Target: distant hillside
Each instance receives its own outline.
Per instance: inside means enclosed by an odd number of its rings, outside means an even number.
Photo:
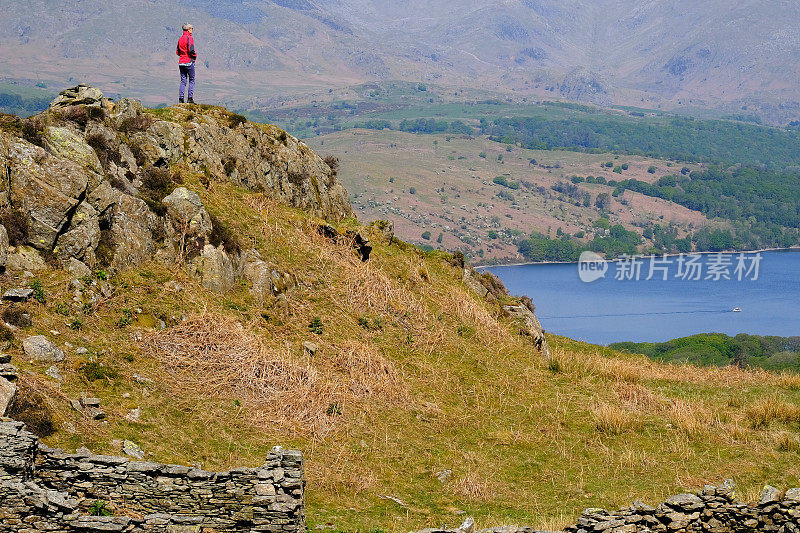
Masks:
[[[100,84],[108,92],[132,93],[153,102],[170,101],[174,95],[174,43],[184,19],[195,23],[203,97],[236,103],[255,102],[271,106],[304,93],[327,94],[328,90],[370,81],[396,79],[435,83],[445,86],[555,96],[575,100],[654,107],[723,108],[734,114],[760,114],[779,124],[800,117],[800,89],[797,84],[800,35],[797,12],[775,1],[649,3],[575,0],[452,1],[435,3],[418,1],[388,3],[375,0],[234,0],[193,2],[132,0],[90,6],[77,0],[2,1],[5,22],[0,29],[0,69],[10,78],[66,83],[72,79]]]
[[[773,370],[789,370],[800,373],[800,337],[782,337],[739,334],[733,337],[717,333],[709,333],[676,339],[661,343],[641,343],[623,342],[611,344],[610,348],[631,353],[639,353],[658,361],[676,363],[688,363],[709,366],[723,366],[732,365]]]

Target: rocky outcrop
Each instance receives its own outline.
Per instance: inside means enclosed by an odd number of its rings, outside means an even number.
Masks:
[[[78,261],[88,268],[121,269],[141,263],[165,249],[165,259],[187,250],[202,259],[202,271],[212,273],[203,283],[220,291],[232,286],[230,271],[240,275],[242,257],[219,249],[218,242],[210,242],[213,223],[196,192],[174,185],[174,172],[193,172],[207,180],[226,180],[333,221],[352,215],[347,194],[334,170],[302,142],[274,126],[250,123],[243,117],[209,106],[180,106],[157,113],[147,112],[138,101],[124,99],[114,103],[93,87],[82,85],[63,91],[46,112],[23,121],[6,117],[0,124],[0,208],[24,220],[25,231],[13,233],[23,242],[8,243],[6,228],[0,227],[0,267],[32,269],[45,267],[27,247],[35,248],[46,261],[55,256],[65,267]],[[15,251],[6,259],[10,243]]]
[[[185,466],[136,461],[121,457],[94,455],[84,449],[72,454],[45,446],[19,422],[0,420],[0,533],[42,531],[81,532],[90,531],[149,532],[194,531],[300,533],[305,532],[303,459],[300,452],[276,448],[267,456],[265,464],[258,468],[240,468],[223,472],[211,472]],[[119,503],[114,516],[92,516],[91,506],[113,501]],[[129,443],[128,450],[138,454],[137,450]]]
[[[493,302],[500,302],[504,314],[514,320],[518,326],[518,333],[530,340],[540,353],[549,358],[550,354],[544,330],[535,314],[535,309],[531,300],[526,297],[512,297],[500,280],[490,273],[480,273],[465,263],[465,259],[462,254],[457,253],[453,259],[454,266],[462,269],[462,279],[465,285],[474,293],[481,298]],[[507,303],[511,299],[515,303]]]

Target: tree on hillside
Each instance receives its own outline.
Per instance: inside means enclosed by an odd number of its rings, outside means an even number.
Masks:
[[[595,205],[598,209],[605,210],[609,209],[611,206],[611,196],[607,193],[599,193],[595,200]]]

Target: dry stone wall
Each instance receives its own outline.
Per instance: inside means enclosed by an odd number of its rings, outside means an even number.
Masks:
[[[800,489],[796,488],[783,491],[770,486],[765,487],[758,502],[749,504],[736,500],[733,481],[728,480],[717,486],[708,485],[697,493],[687,493],[675,495],[656,507],[637,501],[630,506],[616,511],[594,508],[586,509],[575,525],[570,526],[559,532],[544,531],[528,527],[507,526],[476,530],[473,521],[469,519],[457,529],[425,529],[417,533],[757,533],[800,533]]]
[[[135,532],[244,531],[282,533],[301,533],[305,531],[303,458],[300,452],[277,449],[268,455],[266,463],[259,468],[240,468],[224,472],[210,472],[185,466],[133,461],[122,457],[94,455],[87,451],[71,454],[45,446],[19,422],[7,420],[0,422],[0,533],[106,531]],[[110,502],[125,516],[91,516],[90,507],[99,501]]]

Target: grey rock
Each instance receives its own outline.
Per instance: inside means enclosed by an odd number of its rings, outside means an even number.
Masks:
[[[102,181],[97,187],[87,194],[87,202],[100,214],[104,213],[107,209],[115,204],[118,198],[119,192],[114,190],[108,181]]]
[[[800,503],[800,488],[790,488],[785,492],[784,499],[787,501]]]
[[[97,174],[98,178],[102,171],[100,161],[95,151],[88,145],[83,136],[78,134],[69,127],[59,127],[51,126],[46,128],[43,136],[46,147],[50,152],[59,157],[70,160],[87,169]],[[95,182],[99,183],[99,178]]]
[[[80,400],[81,405],[85,407],[99,407],[101,402],[99,398],[91,397],[81,397]]]
[[[48,376],[60,382],[63,380],[63,379],[58,368],[54,366],[52,366],[47,369],[46,374]]]
[[[84,355],[89,353],[89,350],[85,347],[81,347],[83,346],[76,348],[76,353],[80,355]]]
[[[204,236],[213,229],[210,218],[198,194],[183,187],[178,187],[169,195],[162,200],[176,230],[185,234]]]
[[[33,272],[39,271],[47,269],[47,264],[41,256],[38,251],[31,247],[27,246],[18,246],[15,252],[7,254],[6,267],[13,270],[30,272],[30,276],[25,277],[34,277]]]
[[[17,386],[4,378],[0,378],[0,416],[7,416],[8,412],[13,404],[17,393]]]
[[[304,355],[307,355],[311,357],[315,356],[319,348],[317,344],[306,340],[303,344]]]
[[[703,506],[703,502],[696,494],[684,493],[669,497],[665,502],[666,505],[675,509],[690,511],[697,510]]]
[[[7,259],[9,250],[9,240],[7,231],[5,227],[0,223],[0,269],[6,266]]]
[[[112,263],[112,270],[118,270],[138,265],[151,257],[155,250],[155,244],[153,238],[153,230],[158,227],[159,221],[143,200],[125,194],[119,193],[117,201],[114,205],[114,212],[112,230],[113,241],[116,246]]]
[[[122,449],[123,453],[136,459],[140,460],[144,458],[144,451],[134,442],[129,440],[125,440]]]
[[[141,413],[142,413],[140,408],[137,408],[130,410],[128,414],[125,417],[126,420],[130,422],[138,422],[140,421]]]
[[[781,500],[781,491],[774,487],[768,485],[764,487],[760,496],[759,505],[766,505],[777,502]]]
[[[96,407],[88,407],[83,410],[84,416],[92,420],[102,420],[106,418],[105,412],[100,409]]]
[[[247,254],[244,264],[243,273],[243,277],[250,282],[250,291],[257,300],[262,303],[273,294],[274,288],[272,274],[272,269],[267,263],[260,259],[255,251],[250,251]]]
[[[54,251],[63,264],[68,262],[70,258],[76,258],[90,263],[94,263],[94,251],[98,246],[101,232],[97,212],[89,203],[83,202],[78,207],[73,215],[65,232],[58,237]]]
[[[202,283],[204,287],[215,292],[224,293],[232,289],[235,284],[235,274],[233,262],[222,246],[217,247],[207,244],[203,249],[201,260]]]
[[[13,168],[9,185],[11,203],[30,216],[30,226],[28,240],[31,245],[41,250],[52,250],[57,236],[68,222],[89,183],[88,173],[79,165],[67,159],[50,155],[43,149],[17,138],[8,140],[8,165]]]
[[[114,122],[116,127],[120,127],[123,122],[127,119],[134,118],[142,114],[144,109],[142,103],[137,100],[126,98],[122,98],[116,102],[109,115]]]
[[[476,294],[481,298],[485,298],[488,294],[488,289],[481,283],[477,272],[473,268],[467,267],[463,269],[462,278],[466,285]]]
[[[452,470],[448,469],[444,470],[436,473],[436,476],[440,483],[446,483],[452,476]]]
[[[12,358],[11,354],[5,353],[0,353],[0,364],[5,364],[10,362]]]
[[[136,382],[143,385],[153,385],[153,380],[149,378],[140,375],[136,373],[135,372],[132,376],[135,382]]]
[[[59,362],[64,360],[65,356],[63,352],[53,343],[45,337],[41,336],[32,336],[23,340],[23,348],[27,356],[32,359],[37,361],[54,362]]]
[[[503,308],[508,315],[518,320],[520,324],[520,334],[530,338],[533,343],[541,353],[549,357],[549,351],[544,333],[544,329],[538,319],[526,304],[516,304],[514,305],[504,305]]]
[[[86,264],[79,260],[74,257],[70,257],[66,262],[66,269],[67,271],[73,279],[78,279],[86,277],[91,275],[91,270]]]
[[[34,291],[30,288],[14,288],[6,291],[3,295],[3,300],[15,302],[25,302],[29,300],[33,295]]]
[[[103,97],[103,93],[98,89],[85,84],[79,84],[78,86],[70,88],[60,92],[58,96],[49,105],[50,109],[59,109],[74,105],[79,105],[98,106],[102,103]]]
[[[475,529],[475,523],[473,518],[467,517],[462,523],[460,527],[457,529],[458,533],[474,533]]]

